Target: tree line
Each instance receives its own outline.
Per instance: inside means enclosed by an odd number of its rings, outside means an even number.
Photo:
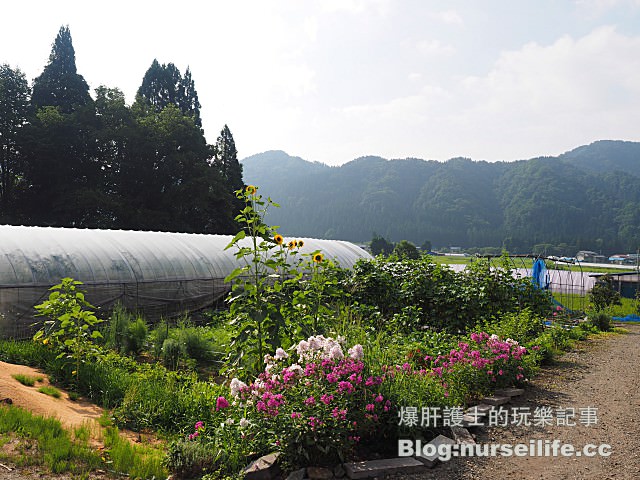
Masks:
[[[62,26],[54,42],[48,63],[30,87],[22,71],[0,64],[0,221],[5,224],[216,233],[235,232],[234,217],[240,206],[233,192],[243,187],[242,171],[231,130],[225,125],[214,145],[207,144],[201,122],[198,96],[189,68],[183,75],[173,63],[161,64],[155,59],[145,74],[133,104],[127,105],[122,90],[99,86],[92,97],[87,83],[76,67],[75,53],[69,28]]]
[[[268,221],[281,226],[281,231],[293,235],[367,242],[376,234],[392,243],[406,239],[419,247],[428,238],[436,249],[453,246],[490,252],[530,253],[534,250],[549,254],[574,256],[578,250],[592,250],[608,254],[636,252],[640,245],[640,143],[607,141],[585,146],[558,157],[544,157],[514,162],[487,162],[458,158],[443,162],[414,159],[388,160],[378,157],[363,157],[338,167],[307,162],[280,152],[266,152],[242,160],[246,182],[259,184],[264,195],[276,196],[282,208],[271,211]],[[286,166],[287,176],[283,176],[281,165]]]

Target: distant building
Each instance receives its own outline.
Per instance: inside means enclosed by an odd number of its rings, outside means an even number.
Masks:
[[[578,261],[582,262],[591,263],[607,263],[607,257],[596,252],[590,251],[579,251],[575,257]]]
[[[613,279],[613,287],[619,292],[622,297],[631,299],[636,298],[637,292],[640,287],[640,275],[636,272],[630,272],[628,273],[611,273],[607,275]],[[590,277],[598,278],[606,274],[591,274]]]

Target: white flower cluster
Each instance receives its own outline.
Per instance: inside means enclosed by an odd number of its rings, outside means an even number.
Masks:
[[[230,386],[230,391],[232,396],[236,398],[238,397],[240,392],[242,389],[248,387],[245,383],[234,377],[231,381]]]
[[[313,360],[327,360],[339,361],[345,358],[343,347],[345,343],[344,337],[339,336],[338,338],[326,337],[322,335],[319,335],[310,337],[306,340],[301,341],[297,346],[296,351],[299,357],[301,364]],[[363,350],[361,345],[356,345],[348,350],[348,354],[352,359],[361,360],[364,355]]]

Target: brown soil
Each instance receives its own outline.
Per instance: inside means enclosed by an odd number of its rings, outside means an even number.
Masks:
[[[38,392],[38,388],[45,385],[50,385],[47,375],[38,370],[31,367],[0,362],[0,406],[9,403],[6,399],[10,399],[11,404],[29,411],[38,415],[57,418],[65,428],[70,429],[84,425],[89,426],[92,436],[91,443],[96,447],[100,446],[100,438],[101,428],[97,420],[103,415],[103,409],[81,398],[75,401],[70,400],[67,392],[59,388],[61,396],[57,398]],[[0,463],[0,480],[25,480],[46,479],[65,480],[74,478],[71,474],[54,475],[41,468],[33,467],[16,469],[14,465],[8,462]],[[43,377],[42,382],[36,382],[33,387],[25,386],[11,376],[15,374],[22,374],[34,377]],[[131,441],[139,442],[143,439],[140,434],[122,429],[120,433]],[[2,446],[2,451],[8,455],[17,444],[18,440],[12,440]],[[89,479],[99,479],[112,478],[105,472],[97,471],[90,474]],[[155,439],[146,434],[143,441],[155,443]]]
[[[456,459],[437,465],[434,469],[423,474],[402,476],[402,480],[503,479],[591,479],[640,479],[640,390],[637,385],[640,378],[640,325],[628,325],[629,334],[603,337],[582,342],[577,348],[561,357],[555,365],[543,369],[527,388],[523,396],[514,398],[509,407],[530,407],[532,412],[536,407],[550,406],[555,412],[557,408],[575,408],[578,421],[580,408],[597,407],[598,424],[591,426],[558,426],[554,423],[545,427],[509,425],[505,427],[481,427],[472,431],[478,443],[527,444],[532,440],[559,440],[581,449],[586,444],[610,444],[613,452],[610,457],[499,457]]]
[[[91,424],[102,416],[103,410],[92,403],[79,399],[75,401],[70,400],[67,392],[61,390],[61,397],[57,398],[38,392],[38,387],[49,384],[47,375],[31,367],[0,362],[0,400],[9,398],[13,405],[26,409],[35,414],[59,419],[64,426],[68,428],[78,427],[84,423]],[[25,386],[11,376],[15,374],[22,374],[34,377],[43,377],[43,382],[37,382],[33,387]]]

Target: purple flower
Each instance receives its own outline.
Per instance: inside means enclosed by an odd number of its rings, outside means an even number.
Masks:
[[[219,396],[216,401],[216,411],[230,407],[229,406],[229,404],[227,400],[223,396]]]
[[[326,405],[328,405],[334,398],[334,396],[329,394],[323,394],[320,400]]]

